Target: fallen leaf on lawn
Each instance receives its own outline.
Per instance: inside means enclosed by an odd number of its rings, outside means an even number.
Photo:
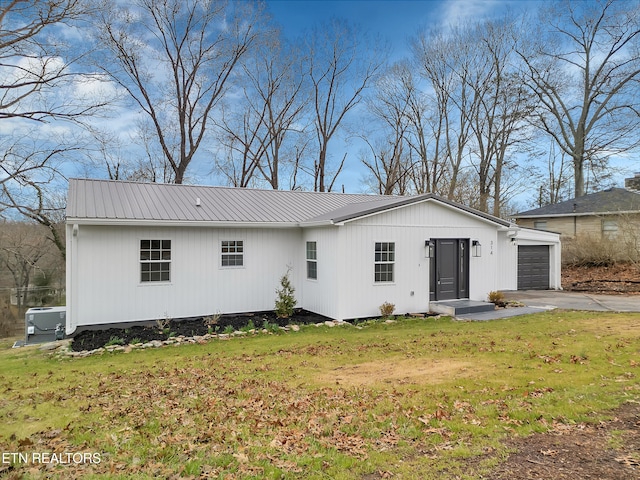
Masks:
[[[558,450],[554,450],[551,449],[547,450],[541,450],[540,453],[545,456],[555,456],[559,453]]]
[[[231,455],[241,463],[247,463],[249,460],[248,456],[246,454],[242,453],[235,453]]]
[[[640,460],[637,459],[630,455],[625,455],[627,456],[620,457],[616,457],[615,460],[616,461],[623,464],[627,466],[640,466]]]

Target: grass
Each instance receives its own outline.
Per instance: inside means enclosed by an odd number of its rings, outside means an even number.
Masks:
[[[637,375],[640,358],[639,319],[637,315],[557,311],[490,322],[455,322],[448,319],[404,319],[392,324],[366,322],[363,328],[304,327],[301,331],[197,344],[62,360],[32,348],[0,350],[0,452],[80,452],[98,454],[99,462],[64,463],[45,470],[45,465],[15,461],[10,471],[18,478],[39,478],[45,474],[60,478],[142,478],[173,477],[322,479],[373,478],[476,478],[506,455],[500,441],[507,436],[547,431],[555,425],[601,421],[615,406],[640,397]],[[471,472],[469,460],[478,459]]]

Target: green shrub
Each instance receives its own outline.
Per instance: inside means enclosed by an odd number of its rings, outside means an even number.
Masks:
[[[109,341],[105,344],[105,346],[122,345],[125,343],[124,339],[121,338],[117,336],[111,336]]]
[[[276,290],[277,297],[275,303],[275,309],[276,315],[280,318],[288,318],[293,314],[295,306],[297,302],[294,295],[295,291],[294,287],[293,287],[289,278],[290,268],[289,268],[284,276],[282,276],[280,282],[280,288]]]

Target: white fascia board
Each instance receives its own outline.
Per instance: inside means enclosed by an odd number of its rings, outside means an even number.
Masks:
[[[341,226],[347,223],[369,217],[385,213],[426,202],[435,202],[443,207],[471,218],[476,219],[493,226],[498,226],[498,228],[510,228],[484,217],[449,204],[441,202],[434,198],[428,198],[417,202],[396,206],[380,211],[345,220],[343,222],[335,223],[335,225]],[[441,225],[443,228],[449,225]]]
[[[292,222],[240,222],[226,221],[222,222],[216,221],[184,221],[162,220],[119,219],[106,219],[66,218],[67,224],[87,225],[98,226],[130,226],[153,227],[210,227],[233,228],[299,228],[301,224]]]
[[[321,220],[323,221],[302,222],[297,225],[302,228],[319,227],[341,226],[343,224],[341,223],[335,223],[331,220]]]

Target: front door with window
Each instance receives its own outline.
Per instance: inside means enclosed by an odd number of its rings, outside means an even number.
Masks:
[[[466,298],[468,298],[469,272],[469,239],[436,239],[434,247],[434,255],[430,263],[430,300],[433,301]]]

